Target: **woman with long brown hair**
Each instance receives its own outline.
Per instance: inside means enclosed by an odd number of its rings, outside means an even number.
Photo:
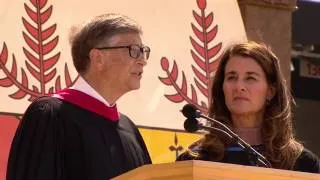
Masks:
[[[209,109],[209,116],[227,125],[243,139],[259,152],[264,155],[274,168],[319,173],[320,171],[319,162],[319,158],[307,149],[299,142],[295,138],[293,124],[293,105],[295,104],[290,92],[287,87],[286,82],[281,72],[278,58],[274,54],[266,45],[256,43],[252,42],[248,42],[235,44],[226,49],[222,57],[214,78],[211,93],[211,101]],[[250,156],[237,145],[231,143],[225,138],[215,132],[210,132],[201,139],[190,146],[188,150],[179,156],[177,160],[187,160],[194,159],[248,165],[250,165]]]

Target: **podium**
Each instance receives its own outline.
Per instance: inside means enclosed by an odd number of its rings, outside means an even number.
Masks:
[[[320,180],[320,175],[318,174],[284,170],[247,166],[230,164],[213,162],[193,160],[188,161],[183,161],[172,163],[159,164],[149,165],[145,165],[123,174],[112,179],[115,180],[148,180],[152,179],[161,180],[168,180],[172,179],[177,180],[193,180],[191,179],[200,180],[204,179],[221,180],[230,180],[228,179],[237,180],[243,180],[254,179],[261,180],[265,179],[270,180],[276,179],[277,180],[300,180],[304,179],[313,180]]]

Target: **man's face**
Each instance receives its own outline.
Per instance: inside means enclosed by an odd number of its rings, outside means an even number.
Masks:
[[[117,48],[113,49],[98,50],[102,53],[101,56],[101,60],[103,61],[103,65],[99,68],[99,72],[100,82],[107,88],[111,88],[116,91],[123,93],[140,88],[140,81],[142,77],[143,72],[143,68],[146,64],[146,59],[142,56],[135,58],[131,57],[129,52],[129,48]],[[117,34],[110,38],[106,44],[99,47],[103,46],[108,47],[124,46],[135,45],[142,46],[140,34],[136,33],[120,33],[122,34]]]

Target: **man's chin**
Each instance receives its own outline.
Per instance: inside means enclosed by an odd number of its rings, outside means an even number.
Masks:
[[[140,89],[140,83],[138,84],[133,85],[130,89],[132,90],[136,90]]]

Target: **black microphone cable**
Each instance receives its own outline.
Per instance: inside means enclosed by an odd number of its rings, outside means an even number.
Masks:
[[[241,138],[228,127],[224,124],[219,121],[209,117],[202,115],[200,111],[194,105],[190,104],[186,104],[181,111],[184,116],[188,118],[185,122],[189,121],[193,123],[190,128],[194,128],[192,129],[193,133],[201,128],[206,130],[210,130],[222,133],[223,134],[230,138],[239,145],[245,150],[256,158],[255,159],[262,165],[266,167],[272,167],[270,162],[261,154],[257,151],[250,145]],[[213,127],[204,126],[199,124],[196,118],[203,118],[214,124],[212,125],[218,124],[219,126],[223,128],[223,130],[219,128]]]

